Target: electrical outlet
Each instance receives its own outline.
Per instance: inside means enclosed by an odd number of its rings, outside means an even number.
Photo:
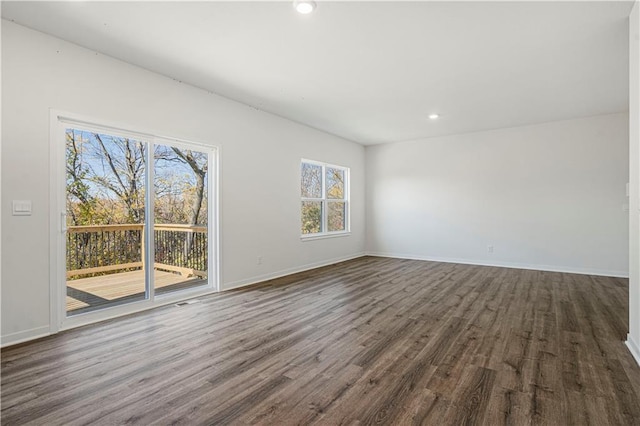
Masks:
[[[494,251],[494,246],[492,245],[488,245],[487,247],[488,253],[493,253]]]
[[[260,265],[261,265],[263,261],[263,257],[262,256],[258,256],[257,259],[257,264]]]

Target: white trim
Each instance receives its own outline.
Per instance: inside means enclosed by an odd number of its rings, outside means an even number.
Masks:
[[[154,236],[155,232],[154,228],[155,212],[155,198],[156,194],[154,182],[155,174],[155,165],[154,156],[156,143],[150,142],[146,142],[145,163],[144,175],[145,173],[144,228],[144,234],[143,236],[145,249],[143,261],[144,269],[144,276],[145,298],[149,300],[153,301],[155,296],[155,278],[154,269],[155,247]]]
[[[625,344],[640,367],[640,346],[637,344],[635,342],[631,336],[631,334],[627,334],[627,341],[626,339]]]
[[[223,284],[222,290],[225,291],[261,283],[270,280],[286,276],[293,274],[310,270],[342,262],[362,257],[366,255],[365,253],[362,252],[351,255],[329,259],[301,266],[278,271],[253,277],[228,283]]]
[[[346,231],[341,231],[337,232],[325,233],[309,234],[305,234],[300,237],[301,241],[310,241],[315,240],[332,238],[339,237],[343,237],[350,236],[352,232]]]
[[[66,210],[61,200],[64,199],[65,183],[63,178],[64,174],[62,168],[65,163],[65,144],[62,139],[63,127],[59,119],[58,111],[50,108],[50,141],[49,145],[50,153],[50,188],[49,192],[50,204],[49,253],[50,261],[49,282],[50,314],[49,333],[56,334],[60,329],[62,319],[61,304],[60,299],[65,300],[61,283],[64,279],[64,268],[60,269],[64,262],[61,257],[64,252],[64,239],[59,235],[63,230],[62,220],[64,220],[63,212]]]
[[[0,170],[2,165],[1,157],[3,133],[2,130],[2,121],[0,118]],[[4,206],[2,202],[0,196],[0,225],[2,222],[2,213],[4,210]],[[0,272],[0,301],[1,299],[2,279],[2,275]],[[0,96],[0,117],[3,117],[2,112],[2,107],[1,94]],[[0,81],[2,81],[1,74],[2,74],[1,65],[0,67]],[[1,33],[2,21],[0,18],[0,35]],[[2,320],[0,314],[0,330],[2,329],[1,324]],[[1,56],[1,44],[0,42],[0,58]],[[1,230],[2,226],[0,226],[0,234],[2,234]],[[0,235],[0,247],[2,239]],[[0,183],[0,189],[2,188],[1,181]],[[2,173],[0,173],[0,181],[1,179]],[[1,253],[0,254],[0,259],[2,259]],[[0,86],[0,94],[2,90]],[[1,269],[1,263],[0,265],[0,271]],[[1,3],[0,8],[1,10]],[[1,252],[1,246],[0,251]]]
[[[312,160],[304,158],[301,158],[301,162],[308,163],[320,166],[328,166],[332,168],[347,170],[349,170],[349,167],[330,163],[316,160]]]
[[[208,238],[208,274],[207,272],[208,285],[216,292],[220,292],[220,268],[221,262],[219,249],[221,240],[220,231],[221,231],[219,219],[220,191],[219,185],[220,171],[220,147],[208,150],[208,200],[209,204],[208,209],[208,227],[213,230],[214,238]]]
[[[554,272],[568,273],[623,278],[629,278],[628,271],[603,270],[599,269],[583,268],[569,267],[550,265],[545,265],[527,264],[507,262],[488,262],[481,260],[454,258],[447,258],[428,256],[405,254],[382,252],[365,252],[369,256],[382,257],[428,261],[474,265],[520,269]]]
[[[138,126],[101,120],[79,114],[58,110],[51,110],[56,113],[56,117],[59,122],[78,127],[84,130],[90,131],[94,131],[99,133],[104,132],[114,136],[131,137],[141,141],[149,142],[153,139],[163,141],[159,143],[170,145],[181,145],[185,144],[193,147],[195,145],[207,149],[217,149],[217,146],[199,141],[182,139],[159,134],[148,129],[134,130],[140,128]]]
[[[1,160],[2,142],[2,134],[3,136],[2,127],[2,121],[0,118],[0,170],[2,162]],[[2,202],[0,196],[0,224],[2,223],[2,213],[4,210],[4,206]],[[0,97],[0,117],[2,117],[2,107],[1,94]],[[0,272],[0,292],[0,296],[2,287],[2,275]],[[1,252],[1,243],[2,239],[0,235],[0,259],[2,259]],[[2,81],[1,74],[2,74],[1,65],[0,67],[0,81]],[[1,31],[2,23],[0,18],[0,34],[2,33]],[[0,330],[2,329],[1,324],[2,320],[0,314]],[[1,42],[0,44],[0,59],[1,57]],[[0,181],[1,179],[2,173],[0,173]],[[2,188],[1,181],[0,183],[0,188]],[[0,233],[1,235],[1,227],[0,225]],[[0,94],[1,92],[1,85],[0,87]],[[1,3],[0,8],[1,10]],[[0,267],[1,270],[1,264]],[[0,297],[1,301],[1,296]]]
[[[48,325],[31,329],[8,334],[1,337],[1,342],[0,346],[4,348],[5,347],[33,340],[51,335],[50,328]]]

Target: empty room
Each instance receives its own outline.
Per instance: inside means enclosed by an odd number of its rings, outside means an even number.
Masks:
[[[1,313],[0,423],[8,425],[243,425],[640,425],[640,5],[638,1],[280,1],[1,1]]]

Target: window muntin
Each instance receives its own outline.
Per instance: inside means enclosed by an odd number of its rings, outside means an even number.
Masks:
[[[307,160],[302,160],[301,165],[301,231],[302,237],[319,236],[323,235],[342,234],[349,232],[349,213],[348,186],[349,172],[348,168]]]

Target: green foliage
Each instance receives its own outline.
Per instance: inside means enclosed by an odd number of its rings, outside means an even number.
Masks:
[[[143,224],[145,219],[146,175],[148,169],[146,161],[148,145],[138,140],[72,129],[66,129],[66,186],[68,226],[132,224]],[[208,157],[205,153],[156,144],[153,158],[155,199],[153,220],[157,223],[191,225],[207,225],[207,175]],[[114,229],[95,231],[91,230],[68,233],[67,248],[67,270],[73,270],[142,261],[142,226],[140,229],[123,231]],[[199,270],[206,270],[207,254],[206,232],[185,232],[179,229],[168,231],[154,230],[155,254],[156,262],[182,267],[192,267]]]
[[[313,201],[306,201],[302,203],[302,234],[310,234],[322,232],[322,203]]]
[[[66,130],[66,166],[67,212],[69,225],[82,225],[138,223],[144,222],[145,202],[146,144],[136,140],[71,129]],[[206,153],[157,145],[154,154],[155,180],[154,219],[156,223],[206,224],[208,215],[207,208],[207,171],[208,159]]]

